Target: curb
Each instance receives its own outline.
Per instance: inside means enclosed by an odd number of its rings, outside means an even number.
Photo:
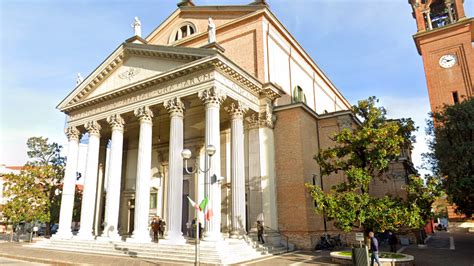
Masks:
[[[27,257],[18,255],[14,255],[5,253],[0,253],[0,257],[3,257],[8,258],[21,260],[31,262],[35,262],[48,264],[59,265],[76,265],[73,263],[65,261],[61,261],[50,259],[44,259],[33,257]]]

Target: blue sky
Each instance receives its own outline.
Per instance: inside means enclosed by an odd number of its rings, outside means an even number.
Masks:
[[[44,136],[65,145],[66,139],[63,133],[65,118],[55,107],[75,86],[76,73],[81,72],[85,77],[96,67],[122,42],[134,34],[130,25],[136,15],[141,19],[143,35],[148,34],[174,11],[178,0],[101,1],[81,0],[1,0],[0,5],[0,90],[0,162],[9,165],[23,165],[26,161],[26,139],[31,136]],[[415,152],[415,164],[420,164],[419,154],[426,149],[424,143],[424,121],[429,110],[429,105],[421,57],[417,53],[412,37],[416,30],[416,24],[411,15],[411,8],[406,0],[315,0],[311,1],[295,0],[290,1],[269,0],[270,8],[353,105],[358,100],[374,95],[380,98],[392,117],[413,117],[420,127]],[[247,4],[252,0],[194,0],[197,5],[214,4]],[[474,1],[465,1],[467,15],[472,16]]]

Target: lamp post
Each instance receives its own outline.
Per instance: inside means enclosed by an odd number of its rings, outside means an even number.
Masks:
[[[205,152],[205,162],[204,169],[201,169],[198,161],[196,161],[194,169],[191,171],[189,171],[188,166],[188,160],[192,157],[192,152],[188,149],[184,149],[181,154],[182,158],[184,159],[185,165],[185,171],[191,175],[197,172],[206,173],[210,170],[211,166],[211,157],[216,153],[216,148],[212,145],[207,145]],[[200,241],[199,234],[200,234],[198,209],[195,210],[196,228],[196,232],[195,255],[195,265],[199,265],[200,256],[200,252],[199,247]]]

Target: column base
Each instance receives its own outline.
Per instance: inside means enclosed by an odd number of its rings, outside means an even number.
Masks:
[[[95,236],[94,236],[91,234],[79,234],[81,233],[77,234],[79,235],[73,236],[73,239],[80,240],[95,240]]]
[[[150,238],[149,234],[137,235],[135,234],[128,238],[126,238],[126,242],[133,243],[151,243],[152,241],[151,236]]]
[[[183,236],[181,232],[176,232],[168,231],[165,238],[165,243],[173,244],[177,245],[186,243],[186,239]]]
[[[63,232],[58,230],[59,231],[55,234],[51,236],[51,239],[64,240],[68,240],[73,238],[74,237],[71,231],[68,232],[66,231]]]
[[[221,233],[219,232],[205,232],[204,234],[203,241],[212,242],[216,242],[223,241],[224,239]]]
[[[120,235],[116,234],[117,235],[112,235],[106,236],[102,235],[102,236],[96,238],[97,241],[104,242],[120,242],[122,241],[122,237]]]
[[[245,232],[236,230],[234,232],[233,230],[230,234],[230,238],[235,239],[243,239],[243,237],[245,234]]]

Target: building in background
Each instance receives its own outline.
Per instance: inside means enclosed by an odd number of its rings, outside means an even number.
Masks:
[[[413,37],[419,54],[422,55],[431,107],[432,112],[446,104],[454,104],[466,98],[473,97],[474,91],[474,49],[472,43],[474,39],[474,19],[466,17],[463,4],[464,0],[408,0],[413,9],[413,16],[416,20],[417,32]]]

